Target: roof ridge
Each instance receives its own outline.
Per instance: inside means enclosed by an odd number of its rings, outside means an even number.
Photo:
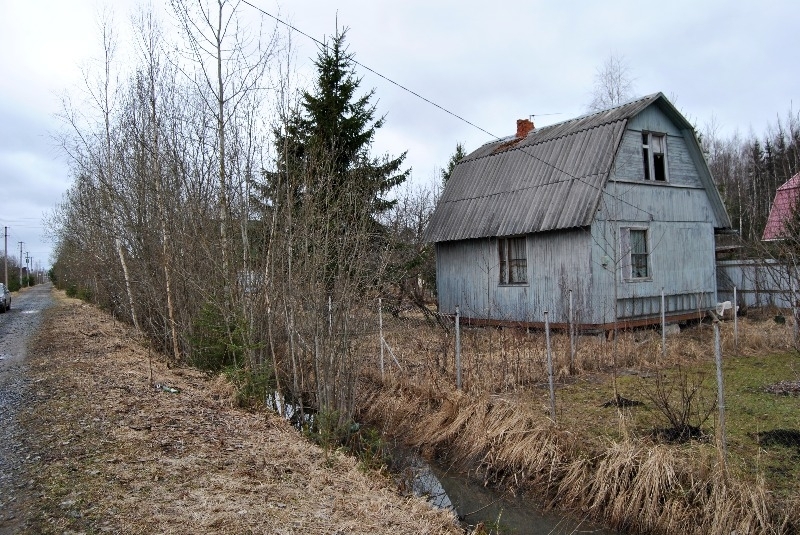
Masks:
[[[663,92],[657,92],[631,99],[625,102],[612,107],[597,111],[580,115],[563,121],[532,130],[526,137],[533,135],[540,134],[549,130],[589,118],[596,115],[605,114],[614,110],[637,103],[649,101],[651,103],[663,96]],[[629,116],[622,118],[611,119],[596,124],[588,125],[584,128],[567,132],[562,135],[551,138],[545,141],[561,139],[568,136],[596,128],[630,118]],[[471,152],[476,152],[490,145],[512,141],[515,137],[514,134],[500,138],[496,138],[490,141],[484,143]],[[534,146],[544,142],[544,141],[519,146],[519,142],[509,146],[508,150],[520,149],[524,146]],[[490,154],[474,158],[475,159],[490,156]],[[525,137],[519,140],[524,141]]]

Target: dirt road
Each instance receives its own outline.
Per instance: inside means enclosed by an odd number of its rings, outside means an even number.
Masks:
[[[43,312],[53,304],[50,284],[43,284],[12,294],[12,309],[0,315],[0,534],[18,533],[21,529],[23,503],[32,496],[32,482],[26,472],[26,462],[31,460],[26,450],[19,419],[20,409],[24,406],[28,391],[29,382],[26,358],[26,349],[31,336],[36,333],[41,323]]]
[[[335,451],[325,452],[306,440],[284,420],[269,412],[236,409],[231,385],[221,377],[209,377],[193,369],[168,369],[159,357],[140,344],[133,330],[93,307],[42,285],[16,298],[10,313],[0,316],[0,341],[4,359],[0,363],[0,391],[2,396],[0,460],[0,533],[241,533],[322,534],[383,533],[460,534],[451,514],[433,509],[420,498],[399,495],[393,482],[383,474],[363,471],[355,460]]]

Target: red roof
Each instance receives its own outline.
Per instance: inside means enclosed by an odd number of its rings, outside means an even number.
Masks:
[[[798,173],[780,187],[777,191],[762,238],[764,240],[773,240],[780,239],[785,237],[784,227],[786,223],[791,217],[798,205],[798,200],[800,197],[800,173]]]

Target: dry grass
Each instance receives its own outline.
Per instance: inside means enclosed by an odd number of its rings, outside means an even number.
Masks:
[[[37,453],[30,468],[39,499],[31,511],[26,525],[29,533],[103,532],[138,533],[459,533],[450,514],[432,509],[419,499],[399,496],[387,479],[377,473],[364,473],[351,458],[336,453],[327,457],[280,418],[265,413],[251,413],[233,408],[231,385],[187,369],[167,369],[157,358],[150,363],[147,351],[134,341],[129,330],[96,309],[62,296],[48,313],[40,335],[29,355],[33,401],[23,418],[30,450]],[[152,365],[153,383],[181,389],[177,394],[153,387],[149,380]]]
[[[628,409],[599,409],[613,395],[610,381],[614,347],[622,391],[631,393],[637,380],[678,364],[705,369],[713,362],[713,329],[705,323],[669,338],[666,358],[662,357],[660,333],[652,331],[621,332],[615,343],[598,336],[581,336],[574,368],[570,368],[568,338],[560,333],[553,336],[554,367],[558,372],[558,425],[550,420],[543,335],[505,329],[467,329],[462,333],[463,391],[454,390],[452,335],[409,321],[388,326],[387,337],[404,367],[401,373],[394,369],[381,380],[375,373],[368,374],[362,387],[362,416],[428,454],[465,468],[491,483],[528,491],[551,506],[566,507],[608,525],[631,532],[719,534],[744,533],[794,533],[800,525],[797,493],[775,495],[758,471],[740,470],[736,462],[722,468],[713,441],[682,445],[657,444],[641,430],[641,418]],[[748,364],[769,354],[793,351],[793,327],[757,318],[740,318],[738,344],[734,343],[732,321],[722,323],[723,355],[739,354]]]
[[[735,530],[739,533],[791,533],[799,518],[784,504],[776,503],[762,482],[741,482],[719,467],[714,449],[701,445],[679,447],[653,444],[646,440],[634,439],[608,442],[603,448],[590,447],[579,435],[555,426],[537,411],[497,396],[476,397],[456,392],[444,393],[432,399],[423,391],[395,385],[390,391],[377,386],[366,397],[364,417],[383,424],[395,434],[409,439],[410,445],[442,460],[472,470],[490,483],[533,493],[552,507],[566,507],[615,528],[632,532],[713,534],[728,535]]]

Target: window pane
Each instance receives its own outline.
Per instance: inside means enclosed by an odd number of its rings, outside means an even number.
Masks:
[[[631,252],[635,254],[646,254],[647,250],[646,245],[646,231],[640,230],[630,230]]]
[[[514,238],[498,239],[498,245],[499,267],[500,271],[499,280],[499,284],[508,284],[523,283],[527,282],[527,266],[526,241],[524,237],[522,238]]]
[[[642,230],[630,229],[631,267],[631,274],[633,278],[644,278],[649,277],[648,255],[647,242],[647,230]]]
[[[511,262],[510,283],[522,283],[527,282],[527,266],[525,260],[514,260]]]
[[[507,253],[506,248],[507,241],[504,239],[498,239],[499,268],[499,283],[504,284],[508,283],[507,269]]]
[[[663,154],[653,154],[653,169],[654,179],[657,181],[666,181],[666,168],[665,159]]]
[[[664,153],[664,135],[652,135],[651,138],[650,147],[654,154],[659,153]]]
[[[510,241],[511,250],[510,259],[515,260],[526,260],[525,243],[525,238],[515,238],[508,241]]]

